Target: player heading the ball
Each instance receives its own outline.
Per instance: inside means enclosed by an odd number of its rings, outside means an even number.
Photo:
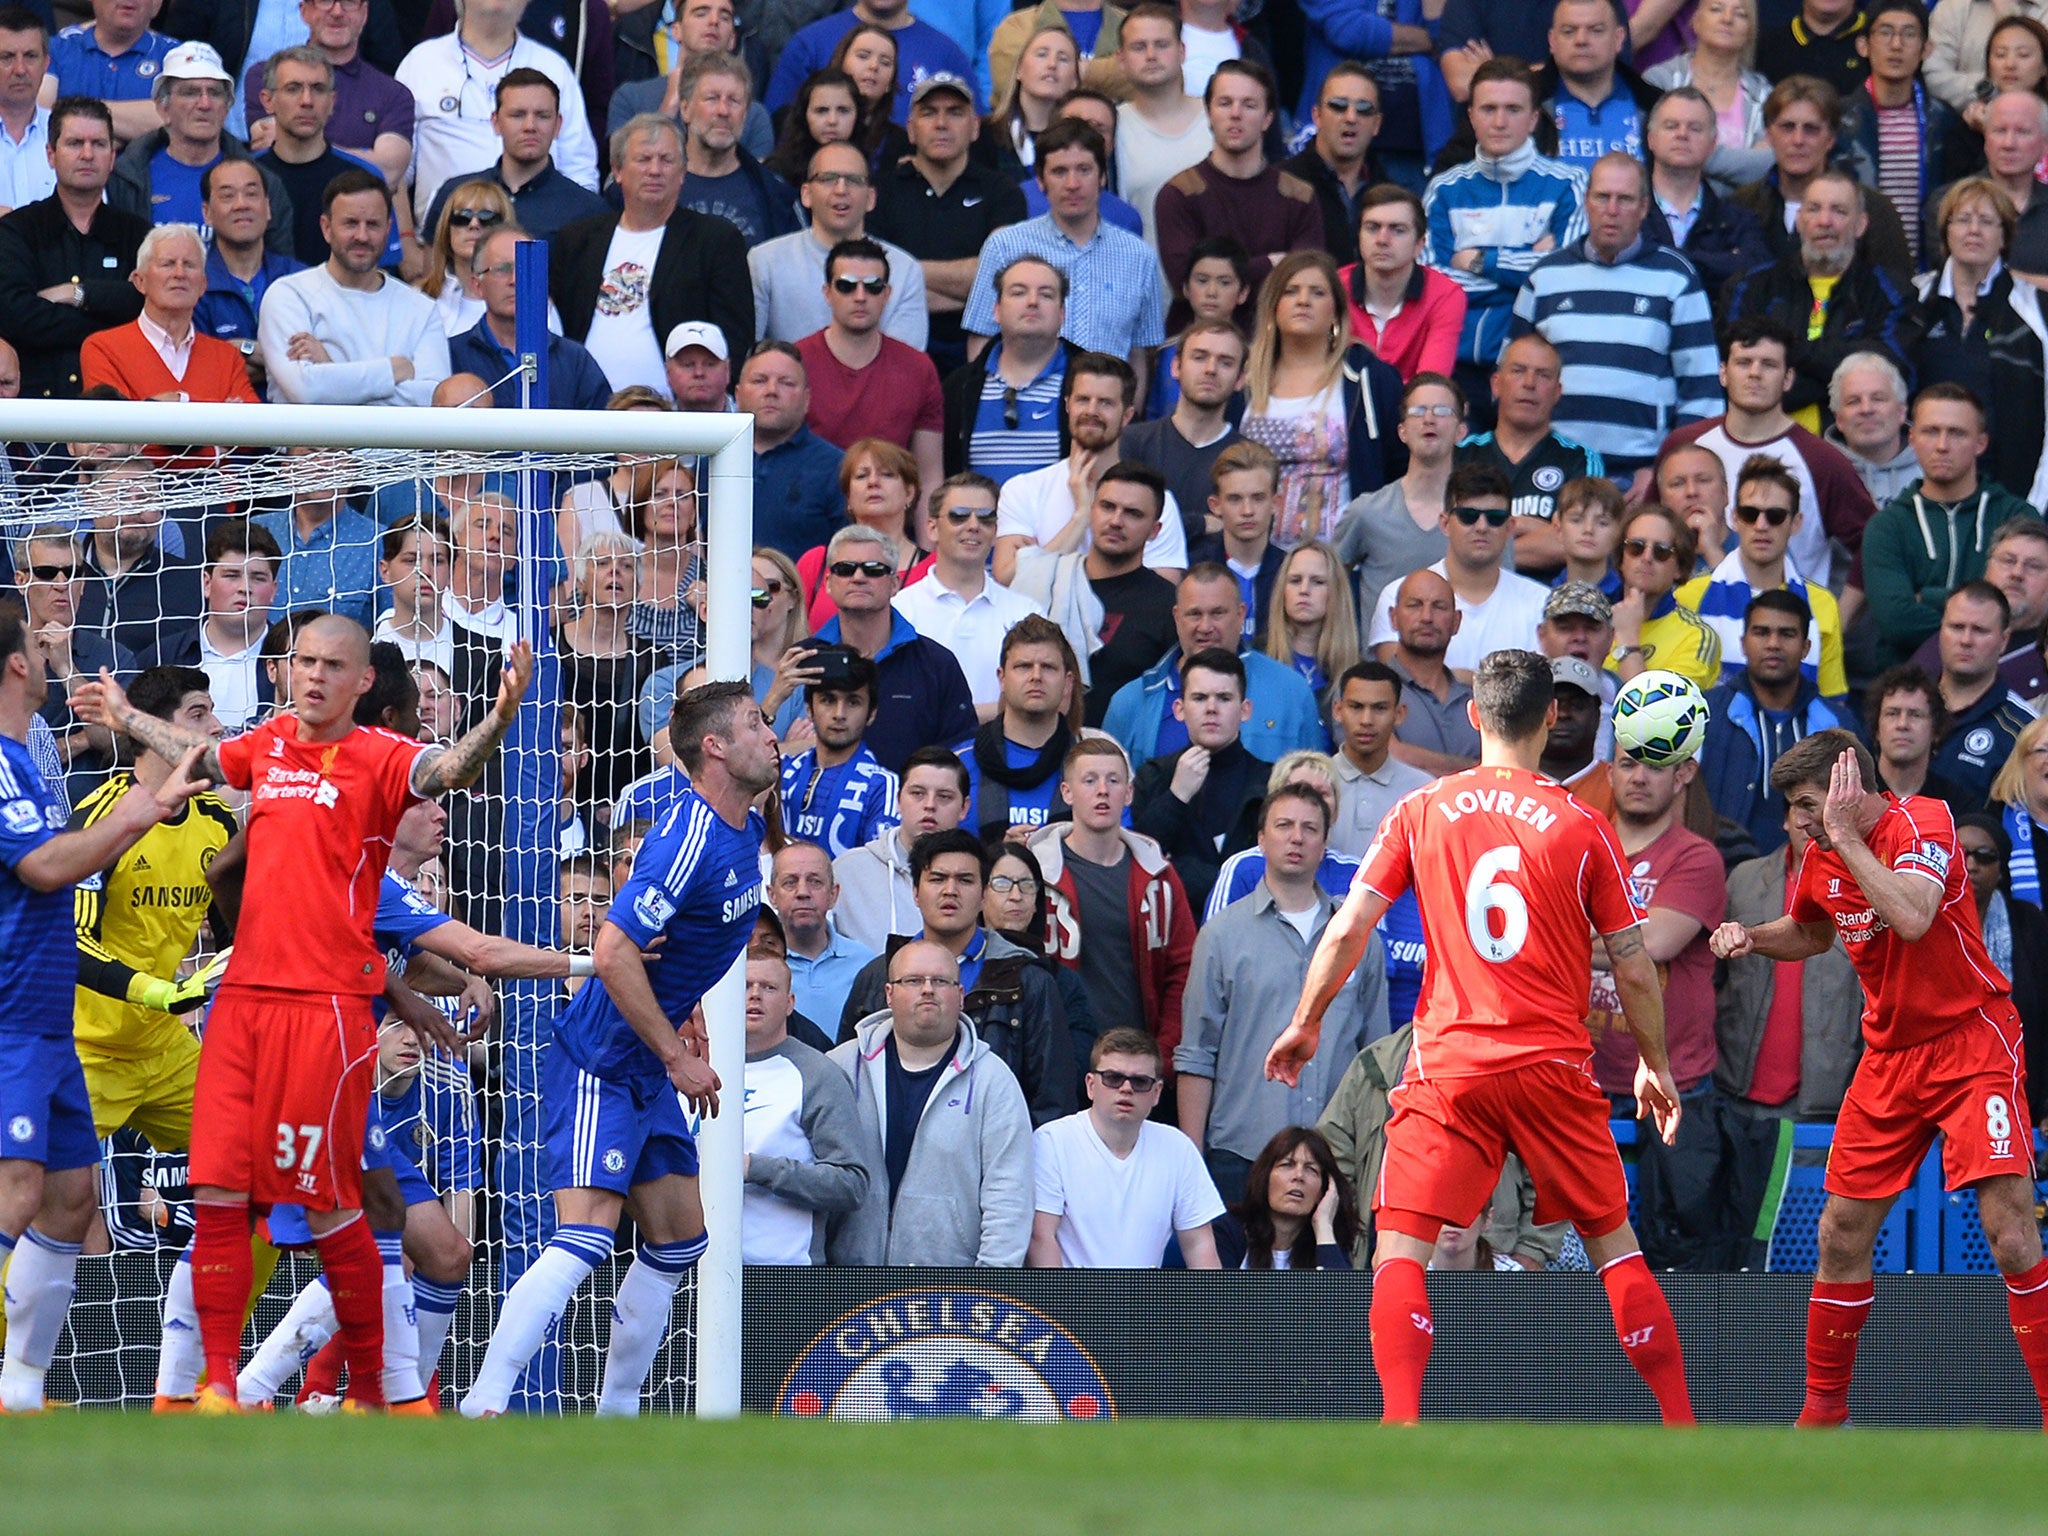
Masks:
[[[1826,1171],[1817,1272],[1809,1306],[1806,1391],[1799,1424],[1819,1428],[1845,1423],[1858,1340],[1874,1298],[1873,1255],[1877,1234],[1894,1201],[1911,1184],[1937,1133],[1942,1136],[1944,1185],[1976,1190],[1984,1234],[2006,1283],[2012,1328],[2038,1395],[2048,1405],[2048,1269],[2037,1224],[2021,1027],[2007,980],[1988,957],[1951,810],[1939,799],[1881,793],[1875,759],[1851,733],[1835,728],[1810,735],[1776,758],[1770,780],[1810,840],[1785,916],[1753,929],[1728,921],[1710,936],[1715,956],[1797,962],[1827,951],[1840,937],[1867,994],[1862,1026],[1866,1046],[1841,1106]]]
[[[1517,1153],[1535,1183],[1537,1222],[1573,1221],[1608,1294],[1622,1348],[1654,1394],[1667,1425],[1693,1422],[1677,1329],[1627,1220],[1627,1187],[1609,1125],[1609,1105],[1589,1072],[1593,1048],[1583,1022],[1590,993],[1594,935],[1600,935],[1641,1060],[1634,1084],[1640,1107],[1668,1144],[1676,1137],[1681,1107],[1666,1052],[1661,993],[1614,830],[1537,767],[1556,710],[1551,662],[1531,652],[1500,649],[1481,661],[1467,708],[1482,743],[1480,765],[1409,793],[1383,821],[1349,892],[1316,948],[1296,1016],[1268,1053],[1267,1076],[1292,1085],[1318,1045],[1323,1015],[1362,957],[1377,922],[1403,892],[1416,891],[1429,959],[1405,1078],[1392,1093],[1382,1172],[1373,1198],[1377,1239],[1370,1313],[1371,1345],[1388,1422],[1416,1421],[1434,1331],[1424,1273],[1441,1228],[1475,1222],[1496,1187],[1506,1152]]]

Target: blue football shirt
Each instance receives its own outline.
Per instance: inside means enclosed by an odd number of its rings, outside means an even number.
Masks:
[[[897,776],[879,764],[864,745],[848,761],[836,767],[819,768],[816,748],[783,758],[780,793],[785,830],[791,837],[821,845],[835,858],[870,841],[882,831],[897,824]]]
[[[0,992],[8,1001],[0,1013],[0,1029],[14,1034],[62,1038],[72,1034],[77,972],[77,951],[73,912],[74,892],[69,884],[51,892],[36,891],[14,873],[20,861],[64,829],[68,818],[64,803],[41,774],[27,744],[0,735],[0,862],[6,873],[0,880]]]
[[[683,1026],[705,993],[727,972],[752,933],[761,896],[759,859],[766,823],[752,810],[741,827],[730,826],[693,789],[682,796],[638,850],[630,877],[616,894],[605,919],[644,949],[659,937],[666,940],[647,972],[657,1001],[673,1026]],[[660,1062],[637,1036],[598,978],[583,986],[557,1022],[555,1041],[586,1072],[616,1081],[667,1078]]]

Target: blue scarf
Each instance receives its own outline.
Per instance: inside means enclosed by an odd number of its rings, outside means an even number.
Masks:
[[[2013,847],[2007,869],[2012,895],[2039,908],[2043,906],[2040,872],[2034,845],[2034,821],[2023,802],[2004,808],[2004,825]]]

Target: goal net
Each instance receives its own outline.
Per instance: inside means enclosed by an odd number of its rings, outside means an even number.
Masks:
[[[748,676],[752,419],[739,415],[62,402],[9,403],[12,461],[0,503],[15,588],[53,681],[33,744],[75,808],[128,762],[128,749],[70,713],[64,680],[110,667],[126,681],[159,664],[203,669],[217,716],[232,734],[284,702],[294,615],[342,611],[400,648],[419,687],[420,732],[451,741],[490,710],[506,645],[523,636],[537,649],[535,680],[500,754],[473,790],[448,797],[442,847],[402,849],[394,864],[434,906],[478,930],[546,948],[586,948],[635,847],[668,800],[666,718],[677,685],[699,666],[713,679]],[[480,1363],[501,1298],[553,1231],[542,1144],[540,1059],[574,982],[507,979],[493,984],[496,1024],[465,1061],[433,1056],[409,1074],[391,1053],[381,1096],[399,1128],[392,1143],[418,1165],[475,1249],[438,1371],[443,1403],[453,1403]],[[147,1407],[155,1386],[163,1291],[192,1224],[183,1149],[151,1145],[146,1124],[117,1131],[102,1147],[101,1212],[50,1383],[51,1396],[93,1406]],[[648,1393],[654,1411],[737,1412],[741,1096],[729,1094],[725,1116],[699,1127],[711,1254],[678,1296],[672,1339],[658,1357]],[[615,1260],[578,1296],[514,1402],[528,1411],[578,1411],[595,1403],[613,1288],[631,1256],[630,1222]],[[737,1085],[745,1049],[736,973],[706,1000],[716,1068]],[[288,1254],[256,1310],[246,1347],[260,1340],[318,1265]],[[101,903],[99,942],[120,960],[130,926],[115,899]],[[208,923],[181,968],[189,973],[217,941]],[[440,1004],[462,1018],[476,999],[446,997]]]

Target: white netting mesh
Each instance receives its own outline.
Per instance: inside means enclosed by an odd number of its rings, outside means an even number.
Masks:
[[[202,667],[231,726],[262,717],[277,697],[264,659],[289,643],[236,606],[271,603],[249,527],[265,530],[282,551],[273,618],[314,607],[358,614],[402,646],[419,681],[424,732],[452,738],[488,711],[503,645],[542,612],[552,639],[519,725],[476,790],[450,799],[446,851],[419,872],[422,889],[473,928],[542,946],[573,943],[608,897],[615,854],[610,803],[658,763],[646,724],[664,722],[677,677],[702,658],[705,617],[687,605],[703,569],[702,460],[653,454],[378,448],[216,448],[182,439],[177,447],[14,444],[11,482],[0,486],[0,521],[31,627],[56,680],[110,666],[130,679],[151,662]],[[473,1180],[475,1258],[439,1369],[444,1401],[463,1390],[480,1362],[504,1287],[538,1251],[553,1221],[542,1169],[539,1055],[567,993],[559,981],[514,981],[497,986],[500,1026],[465,1066],[482,1148]],[[81,1266],[78,1297],[49,1382],[51,1396],[96,1406],[147,1406],[154,1388],[163,1288],[191,1227],[183,1158],[125,1130],[108,1140],[101,1178],[106,1223]],[[580,1295],[541,1358],[528,1408],[587,1408],[595,1401],[612,1290],[630,1252],[630,1223],[617,1262]],[[62,681],[54,682],[42,717],[74,807],[122,764],[119,748],[70,714]],[[693,1286],[679,1292],[673,1337],[657,1358],[648,1395],[656,1410],[687,1407],[692,1379]],[[252,1345],[317,1268],[309,1259],[286,1258],[255,1314]],[[427,1112],[424,1144],[399,1139],[435,1177],[433,1147],[455,1124],[448,1103]],[[645,545],[601,539],[579,583],[571,557],[592,532],[652,535]],[[745,625],[745,594],[709,595],[707,614]],[[129,934],[110,911],[98,940],[119,959]],[[403,531],[423,518],[449,538]]]

